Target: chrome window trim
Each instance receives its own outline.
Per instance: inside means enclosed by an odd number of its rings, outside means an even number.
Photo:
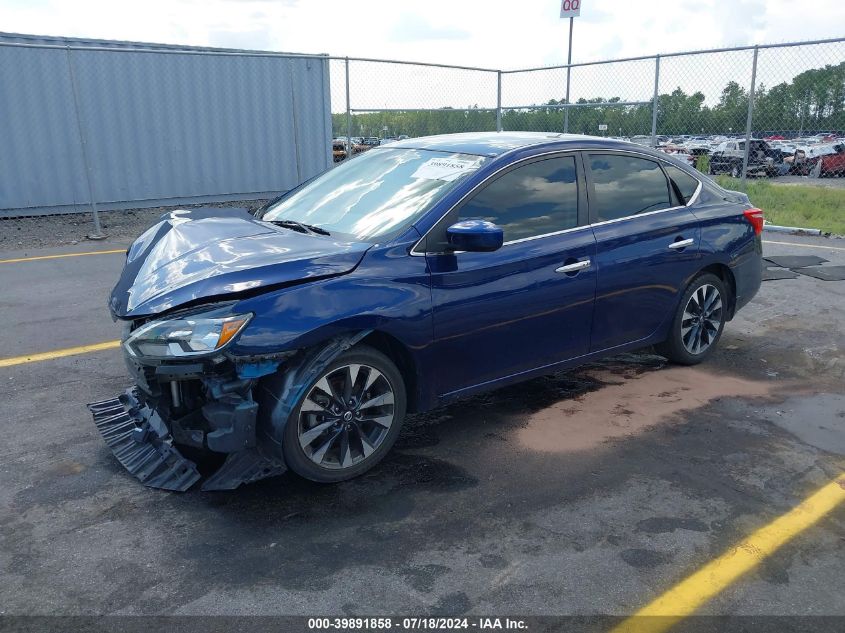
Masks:
[[[602,226],[636,218],[644,217],[656,214],[673,211],[680,209],[686,208],[687,204],[683,206],[678,206],[637,214],[622,217],[603,221],[590,224],[591,227],[595,227]]]
[[[544,234],[511,240],[503,243],[502,247],[548,237],[577,231],[590,228],[590,225],[583,225]]]
[[[509,241],[503,243],[501,248],[508,246],[538,239],[544,238],[591,228],[591,225],[584,225],[558,231]],[[419,253],[412,252],[410,256],[440,255],[448,254],[453,255],[461,254],[468,251],[457,250],[455,251],[447,251]]]
[[[561,150],[556,150],[540,153],[503,166],[491,174],[463,196],[438,218],[429,230],[416,241],[410,250],[410,256],[423,257],[429,254],[433,255],[450,254],[456,255],[466,251],[438,252],[418,252],[417,249],[421,242],[425,240],[428,234],[448,215],[468,198],[504,170],[541,157],[560,155],[576,152],[591,152],[620,153],[631,154],[641,158],[678,167],[662,157],[654,156],[633,150],[610,148],[569,148]],[[703,181],[695,176],[688,174],[698,182],[696,190],[687,204],[624,217],[588,224],[550,233],[504,242],[502,247],[531,240],[562,234],[579,230],[670,211],[686,208],[696,203],[703,188]],[[669,178],[664,171],[664,177]]]

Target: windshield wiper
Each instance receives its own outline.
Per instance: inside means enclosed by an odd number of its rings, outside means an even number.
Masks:
[[[283,219],[279,220],[263,220],[270,223],[287,228],[292,229],[305,234],[312,233],[327,236],[331,236],[330,232],[320,227],[287,219]]]

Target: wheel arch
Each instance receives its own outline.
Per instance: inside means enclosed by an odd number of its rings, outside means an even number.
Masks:
[[[386,355],[397,367],[405,383],[405,389],[407,397],[407,412],[415,412],[419,410],[420,399],[418,390],[417,363],[405,344],[392,335],[380,330],[373,330],[357,344],[366,345],[375,349]]]
[[[706,266],[699,271],[696,277],[708,273],[713,274],[722,280],[730,294],[728,301],[728,320],[732,319],[735,313],[736,299],[736,281],[734,275],[729,266],[723,263],[713,263]]]
[[[326,357],[329,361],[347,349],[360,345],[366,345],[384,354],[395,364],[404,382],[407,399],[407,408],[409,412],[416,412],[425,407],[425,399],[420,393],[419,367],[420,359],[415,358],[408,345],[398,338],[370,322],[355,322],[353,323],[335,323],[307,334],[300,339],[297,354],[306,354],[330,347],[335,349]],[[291,369],[283,363],[276,373],[283,375]],[[341,339],[346,340],[347,344],[338,346],[335,342]]]

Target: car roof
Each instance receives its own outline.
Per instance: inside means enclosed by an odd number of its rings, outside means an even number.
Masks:
[[[473,154],[494,157],[513,150],[535,146],[552,145],[563,148],[567,145],[571,145],[575,148],[629,148],[631,143],[602,137],[548,132],[478,132],[441,135],[406,139],[389,144],[391,148],[425,149],[457,153]]]

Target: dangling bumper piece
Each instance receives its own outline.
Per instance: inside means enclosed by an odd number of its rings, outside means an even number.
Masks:
[[[149,407],[140,403],[136,389],[132,388],[116,398],[93,403],[88,405],[98,429],[119,462],[146,486],[176,491],[185,491],[201,478],[195,463],[185,458],[172,444],[172,438],[168,429],[157,413]]]

